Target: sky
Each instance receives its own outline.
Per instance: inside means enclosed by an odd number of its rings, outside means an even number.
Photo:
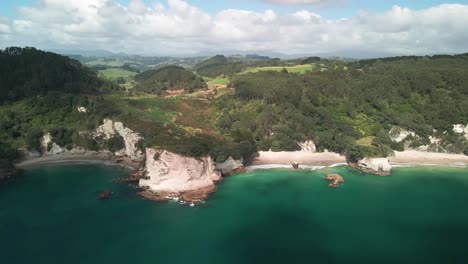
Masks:
[[[468,0],[455,1],[419,0],[396,1],[382,0],[174,0],[0,0],[0,48],[11,46],[32,46],[43,49],[93,50],[98,49],[144,55],[193,55],[210,52],[214,53],[239,52],[326,55],[354,54],[356,58],[368,54],[395,55],[457,53],[468,52]]]

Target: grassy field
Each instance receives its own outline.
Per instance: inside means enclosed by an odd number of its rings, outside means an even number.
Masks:
[[[126,79],[127,78],[131,77],[132,78],[138,73],[134,72],[119,68],[109,68],[111,69],[101,70],[99,71],[100,75],[101,75],[106,78],[112,80],[114,80],[121,77]]]
[[[205,80],[208,85],[226,85],[230,82],[229,78],[224,78],[218,77],[220,78],[211,79],[204,77]]]
[[[306,72],[307,71],[311,71],[315,69],[315,65],[308,64],[306,65],[286,66],[270,67],[262,67],[252,68],[244,71],[239,74],[254,73],[261,71],[281,71],[285,68],[289,73],[297,73],[302,74]]]
[[[103,59],[96,59],[98,60],[91,61],[86,63],[87,67],[88,66],[105,65],[111,67],[120,67],[124,65],[125,65],[126,61],[120,60],[118,59],[110,61],[107,61]]]
[[[363,146],[372,147],[373,145],[373,140],[377,137],[371,136],[367,136],[369,137],[365,137],[360,139],[356,141],[357,144]]]

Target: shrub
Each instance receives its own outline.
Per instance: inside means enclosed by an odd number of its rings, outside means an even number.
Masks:
[[[125,143],[123,137],[122,137],[119,135],[115,135],[115,136],[107,140],[106,144],[108,150],[114,153],[125,148]]]
[[[154,154],[153,158],[156,162],[157,161],[160,159],[160,153],[158,152]]]

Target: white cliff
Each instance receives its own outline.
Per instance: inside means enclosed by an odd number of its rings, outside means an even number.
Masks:
[[[216,164],[216,170],[220,171],[224,175],[229,175],[244,167],[243,165],[243,161],[242,159],[238,160],[235,160],[231,157],[229,157],[225,162]]]
[[[412,131],[406,130],[402,128],[398,127],[393,127],[390,131],[389,133],[391,140],[398,143],[403,141],[408,137],[410,136],[415,137],[416,135],[416,133]]]
[[[315,142],[311,140],[306,140],[308,141],[300,142],[299,145],[301,148],[302,153],[303,152],[310,152],[315,153],[316,151],[316,146]]]
[[[215,165],[210,157],[206,157],[198,159],[191,157],[187,157],[167,151],[161,151],[149,148],[146,151],[146,177],[141,179],[139,183],[140,187],[146,188],[155,193],[165,193],[177,196],[186,192],[201,190],[201,192],[206,192],[210,193],[216,189],[215,182],[222,180],[221,174],[215,170]]]
[[[361,160],[354,164],[349,164],[353,167],[365,172],[377,175],[386,176],[390,175],[392,168],[388,159],[386,158],[365,158]]]
[[[125,151],[116,153],[117,154],[124,154],[129,157],[133,160],[140,160],[143,158],[143,154],[141,150],[136,146],[141,138],[139,134],[124,126],[122,122],[115,122],[109,119],[105,119],[103,124],[97,128],[94,134],[95,137],[102,137],[105,139],[109,139],[117,135],[121,136],[124,140],[125,144]]]
[[[53,142],[52,143],[52,138],[50,134],[50,132],[42,137],[41,144],[43,151],[44,155],[57,155],[65,152],[65,149],[61,148],[60,146]]]
[[[456,133],[464,135],[464,136],[468,141],[468,123],[467,125],[457,124],[453,126],[453,131]]]

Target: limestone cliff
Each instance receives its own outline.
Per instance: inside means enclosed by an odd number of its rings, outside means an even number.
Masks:
[[[143,159],[143,155],[142,150],[138,149],[137,144],[141,138],[139,134],[124,126],[122,122],[115,122],[109,119],[105,119],[103,125],[99,126],[96,130],[94,134],[95,137],[102,137],[105,139],[109,139],[114,136],[117,135],[121,136],[124,140],[125,144],[125,149],[121,152],[115,154],[119,155],[125,155],[129,157],[133,160],[139,160]]]
[[[364,172],[376,175],[383,176],[389,176],[391,172],[392,167],[390,164],[389,160],[386,158],[367,158],[360,160],[356,163],[349,163],[350,166],[354,168],[358,169]]]
[[[105,149],[102,149],[98,151],[92,151],[81,147],[75,146],[68,148],[62,147],[53,141],[53,138],[50,133],[44,135],[41,140],[42,152],[24,150],[25,157],[30,160],[53,156],[66,155],[72,155],[76,156],[85,155],[97,155],[111,159],[117,157],[127,157],[134,161],[138,162],[142,160],[144,156],[141,150],[137,147],[137,143],[141,138],[139,134],[126,127],[120,122],[114,122],[108,119],[105,119],[103,124],[97,128],[92,132],[80,132],[84,135],[90,135],[100,142],[101,146],[103,144],[102,140],[107,140],[117,135],[122,137],[125,145],[123,149],[113,153]]]
[[[229,157],[225,162],[216,164],[216,170],[220,171],[222,174],[223,175],[231,175],[236,173],[244,168],[243,161],[242,159],[238,160],[236,160],[231,157]]]
[[[87,152],[85,149],[77,147],[70,149],[68,149],[61,147],[53,141],[51,136],[49,132],[48,134],[44,135],[41,140],[42,151],[42,156],[53,156],[62,154],[66,153],[75,154],[83,154]],[[32,158],[37,158],[41,156],[41,153],[37,153],[31,152],[27,155]]]
[[[458,124],[453,126],[453,130],[455,133],[462,134],[468,141],[468,124],[466,125],[465,125]]]
[[[181,199],[187,202],[196,203],[203,199],[216,190],[215,182],[222,180],[221,174],[215,170],[215,164],[210,157],[206,157],[198,159],[184,156],[163,150],[163,151],[147,148],[146,151],[146,177],[140,179],[139,186],[147,190],[140,194],[147,199],[158,200],[167,200],[173,198]]]
[[[300,142],[299,145],[301,148],[302,153],[303,152],[310,152],[315,153],[316,151],[316,146],[315,142],[311,140],[306,140],[308,141]]]

